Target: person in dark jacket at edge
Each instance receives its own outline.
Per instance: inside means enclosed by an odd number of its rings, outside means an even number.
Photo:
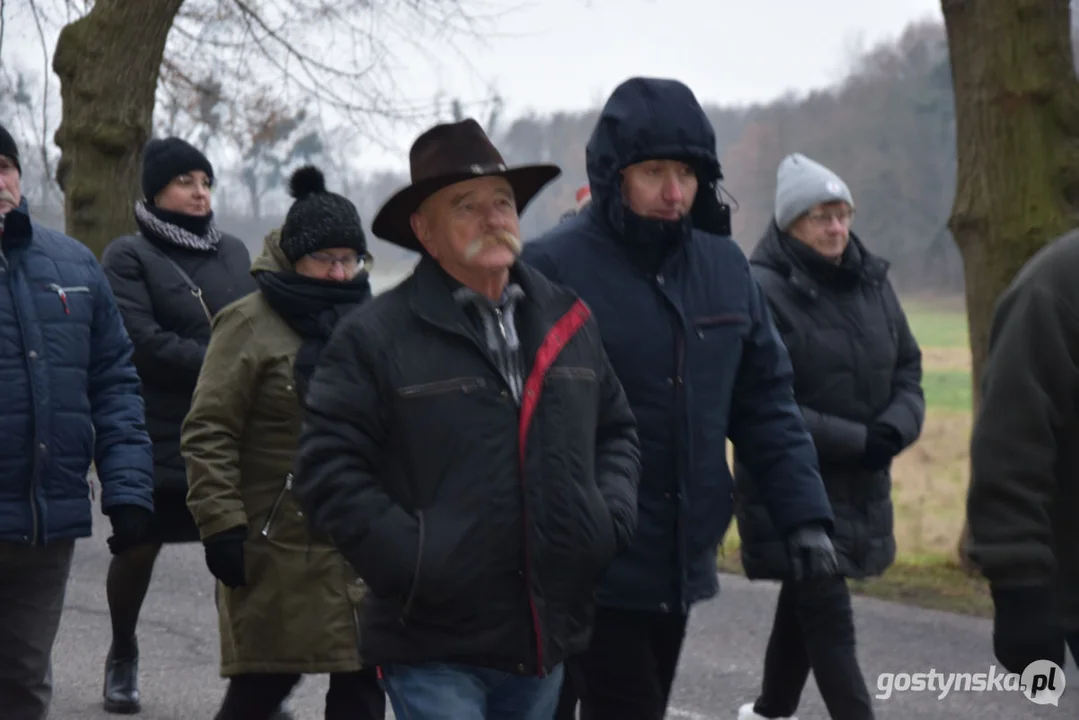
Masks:
[[[816,452],[793,397],[791,364],[745,256],[729,235],[729,209],[718,200],[717,184],[721,177],[713,129],[693,92],[681,82],[666,79],[632,78],[616,88],[604,107],[587,146],[586,164],[593,201],[578,215],[525,246],[522,260],[576,291],[595,312],[607,351],[639,424],[643,471],[639,491],[639,523],[631,547],[618,557],[599,585],[595,627],[589,650],[570,662],[565,694],[579,693],[582,717],[654,720],[664,717],[692,605],[717,594],[716,553],[731,520],[733,484],[725,451],[729,437],[757,476],[772,519],[785,540],[795,566],[808,577],[829,576],[837,569],[831,540],[832,514],[817,466]]]
[[[1063,667],[1068,646],[1074,663],[1079,664],[1079,406],[1079,282],[1079,230],[1073,230],[1051,242],[1028,261],[997,302],[991,326],[988,351],[981,383],[981,399],[972,432],[970,449],[971,477],[967,507],[969,530],[968,557],[989,581],[995,612],[992,646],[996,658],[1009,672],[1020,673],[1034,660],[1050,660]]]
[[[893,458],[919,438],[925,413],[920,350],[887,275],[888,262],[872,254],[851,230],[856,205],[848,187],[834,172],[801,154],[791,154],[778,167],[774,217],[750,257],[751,271],[761,287],[794,366],[794,394],[816,447],[823,479],[836,517],[834,538],[839,564],[839,575],[809,582],[792,581],[783,541],[773,524],[757,478],[735,451],[736,509],[743,567],[748,578],[782,580],[773,626],[765,657],[762,689],[757,701],[740,707],[739,720],[792,718],[811,670],[833,720],[870,720],[873,716],[871,700],[857,659],[852,608],[846,578],[862,579],[882,574],[895,560],[890,467]]]
[[[61,616],[76,539],[92,535],[93,479],[87,476],[93,461],[101,488],[101,505],[113,528],[110,544],[135,544],[146,532],[153,512],[153,461],[131,344],[101,266],[87,246],[31,220],[27,201],[21,196],[21,169],[19,151],[11,134],[0,125],[0,387],[4,388],[0,417],[0,689],[0,716],[7,720],[45,720],[52,698],[51,655]]]
[[[186,504],[187,481],[184,460],[180,451],[180,435],[210,337],[212,315],[229,303],[255,290],[247,247],[238,239],[221,232],[215,224],[211,199],[214,176],[212,165],[200,151],[179,138],[152,139],[144,149],[141,181],[144,198],[133,207],[138,234],[120,237],[108,245],[101,259],[132,343],[146,406],[147,428],[153,443],[155,513],[149,534],[138,544],[111,543],[112,558],[106,582],[112,637],[105,663],[103,703],[107,712],[128,714],[139,712],[137,621],[162,544],[199,543],[199,533]]]
[[[378,665],[396,717],[417,720],[550,720],[556,708],[565,657],[584,649],[590,627],[594,587],[618,551],[628,546],[636,523],[639,451],[633,414],[604,350],[591,310],[575,295],[517,261],[520,246],[519,213],[560,170],[548,164],[509,168],[474,119],[432,127],[415,141],[410,153],[412,184],[388,199],[371,226],[377,236],[423,254],[412,276],[340,322],[313,376],[307,396],[294,491],[315,527],[328,532],[370,588],[361,611],[361,655]]]

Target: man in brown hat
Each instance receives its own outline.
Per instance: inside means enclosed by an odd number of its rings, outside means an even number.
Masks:
[[[385,203],[372,225],[375,235],[423,254],[411,277],[341,322],[310,382],[294,488],[313,525],[329,534],[370,588],[360,616],[361,654],[379,667],[395,715],[420,720],[491,718],[548,720],[554,713],[562,678],[562,659],[585,648],[591,622],[593,589],[617,552],[628,546],[635,527],[639,451],[634,417],[606,355],[589,309],[576,296],[516,261],[520,249],[519,212],[560,171],[551,165],[508,168],[476,121],[467,120],[430,129],[415,142],[410,154],[412,183]]]

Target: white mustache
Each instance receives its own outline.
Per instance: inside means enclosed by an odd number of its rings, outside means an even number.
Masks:
[[[505,230],[497,230],[492,233],[480,236],[473,240],[466,249],[465,254],[465,260],[471,260],[488,245],[495,244],[502,244],[511,250],[515,255],[519,255],[523,248],[521,240],[517,236],[510,232]]]
[[[9,192],[5,190],[0,190],[0,201],[5,201],[9,202],[14,205],[16,202],[15,197]]]

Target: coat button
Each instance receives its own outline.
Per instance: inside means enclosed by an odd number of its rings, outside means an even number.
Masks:
[[[32,360],[36,360],[38,357],[37,351],[31,350],[28,354],[29,359]]]
[[[656,280],[657,284],[661,287],[665,285],[665,280],[664,275],[660,274],[656,276]]]
[[[670,609],[667,603],[663,602],[664,603],[660,603],[660,609],[662,612],[666,612]]]
[[[668,385],[673,385],[674,383],[675,382],[673,377],[667,377],[666,380]]]
[[[47,447],[46,443],[40,443],[39,446],[39,450],[43,453],[47,452]]]
[[[523,673],[525,672],[525,668],[524,664],[518,664],[517,668],[518,672]]]

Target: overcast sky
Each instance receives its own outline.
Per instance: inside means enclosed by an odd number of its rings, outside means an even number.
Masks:
[[[939,0],[535,0],[504,0],[510,9],[484,44],[467,46],[467,60],[448,53],[436,67],[430,60],[404,50],[397,55],[399,83],[412,98],[433,98],[441,88],[448,97],[484,98],[490,81],[505,100],[508,119],[529,112],[581,109],[599,105],[619,82],[633,75],[668,76],[685,81],[705,103],[738,104],[770,100],[789,92],[803,93],[841,80],[858,51],[898,36],[910,22],[941,17]],[[9,61],[17,52],[22,63],[38,55],[33,27],[9,22],[1,59]],[[417,131],[411,128],[388,140],[398,152],[364,151],[365,165],[407,167],[407,149]],[[503,0],[487,0],[489,8]]]

